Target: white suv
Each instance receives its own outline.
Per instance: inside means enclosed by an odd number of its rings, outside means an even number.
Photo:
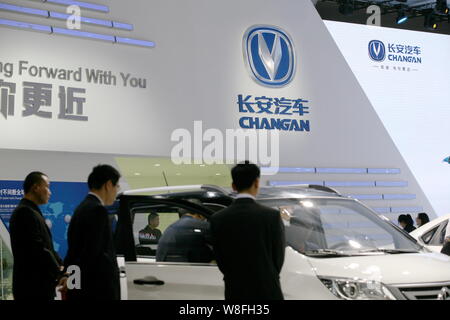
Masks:
[[[450,213],[439,217],[414,230],[410,234],[413,238],[417,240],[419,244],[424,246],[428,249],[434,252],[440,252],[443,246],[446,234],[450,236],[450,230],[448,227],[448,222],[450,218]]]
[[[427,250],[393,224],[356,200],[342,196],[330,188],[310,185],[292,187],[262,188],[257,199],[258,203],[278,209],[285,224],[286,244],[285,260],[281,274],[281,284],[285,299],[344,299],[348,300],[377,299],[448,299],[450,290],[450,257]],[[154,258],[158,243],[139,245],[138,232],[146,225],[149,212],[157,212],[160,217],[162,233],[170,223],[178,220],[178,210],[182,208],[208,217],[218,210],[227,206],[233,201],[233,194],[213,185],[199,186],[167,187],[129,191],[119,196],[118,219],[115,231],[122,276],[122,298],[127,299],[194,299],[199,300],[224,299],[224,287],[221,273],[214,263],[157,262]],[[143,191],[172,192],[149,196],[137,195]],[[200,200],[201,205],[187,201],[194,198]]]

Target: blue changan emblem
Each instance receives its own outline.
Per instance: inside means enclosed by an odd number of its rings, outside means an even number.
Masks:
[[[273,87],[281,87],[287,85],[293,78],[296,69],[295,62],[295,54],[292,40],[288,34],[279,28],[271,26],[252,26],[244,33],[243,44],[244,58],[252,78],[261,85]]]
[[[370,58],[375,61],[380,62],[384,60],[386,55],[386,52],[384,43],[378,40],[373,40],[369,42],[368,49]]]

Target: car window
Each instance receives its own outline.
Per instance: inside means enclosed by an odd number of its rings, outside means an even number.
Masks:
[[[152,205],[140,205],[131,209],[132,221],[133,237],[135,245],[136,257],[150,259],[154,261],[162,263],[167,262],[206,263],[210,263],[214,261],[209,224],[206,217],[194,209],[187,209],[176,205],[162,204],[156,204]],[[221,206],[214,206],[215,211],[221,209]]]
[[[440,233],[439,242],[440,245],[443,245],[444,243],[445,236],[446,232],[446,228],[443,228]]]
[[[444,244],[445,236],[446,238],[446,233],[448,225],[448,220],[447,220],[442,223],[442,226],[443,224],[440,240],[439,244],[440,243],[442,245]]]
[[[321,217],[325,234],[329,248],[338,249],[344,244],[348,247],[349,242],[357,248],[360,246],[364,247],[387,248],[395,248],[393,236],[385,231],[381,226],[365,216],[358,214],[355,210],[356,208],[342,206],[332,204],[320,210]]]
[[[209,203],[203,203],[203,206],[213,211],[214,212],[216,212],[226,208],[227,206],[221,204]]]
[[[448,220],[447,220],[440,223],[436,232],[433,236],[429,244],[432,245],[438,246],[443,245],[445,237],[447,224],[448,224]]]
[[[420,248],[415,242],[401,231],[385,221],[369,209],[355,201],[347,199],[311,198],[303,198],[299,199],[268,199],[260,202],[279,210],[286,227],[286,241],[289,246],[298,251],[307,255],[315,255],[329,252],[334,250],[346,254],[368,254],[385,250],[393,250],[407,252],[417,252]]]
[[[167,206],[155,205],[149,206],[142,206],[132,210],[133,220],[133,235],[137,256],[142,256],[155,258],[158,243],[163,233],[167,228],[169,226],[179,219],[177,208],[172,208]]]
[[[434,235],[439,227],[439,225],[438,225],[424,234],[421,238],[424,244],[430,244],[431,241]],[[444,232],[445,234],[445,229]]]

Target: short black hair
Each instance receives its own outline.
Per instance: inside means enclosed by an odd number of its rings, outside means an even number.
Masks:
[[[189,210],[182,208],[178,208],[178,212],[179,218],[180,218],[186,214],[191,213]],[[185,199],[185,200],[195,204],[198,205],[202,205],[202,203],[199,199],[193,198],[189,198],[191,199]]]
[[[410,218],[405,214],[400,214],[398,218],[398,222],[401,223],[401,222],[407,224],[408,226],[411,222]]]
[[[236,188],[238,192],[250,188],[257,178],[258,179],[260,176],[260,171],[259,167],[255,164],[253,164],[246,160],[244,163],[240,163],[233,167],[231,171],[232,181]]]
[[[97,165],[89,175],[87,183],[90,190],[95,190],[99,189],[106,183],[110,180],[115,186],[121,177],[119,172],[113,167],[109,165],[103,164],[101,165]]]
[[[34,171],[34,172],[29,173],[26,177],[23,184],[24,193],[26,194],[29,193],[34,185],[39,184],[44,181],[43,178],[43,176],[47,177],[47,175],[43,173],[38,171]]]
[[[421,222],[422,225],[426,223],[430,222],[430,220],[428,216],[425,212],[423,212],[418,214],[418,219],[422,221]]]
[[[410,225],[414,225],[414,221],[411,215],[410,214],[406,214],[406,216],[408,220],[408,224]]]
[[[148,223],[150,223],[150,221],[157,217],[159,217],[158,213],[154,212],[151,212],[148,216]]]
[[[399,224],[401,222],[405,223],[410,226],[414,225],[414,221],[409,213],[405,214],[402,214],[398,216],[398,220]]]

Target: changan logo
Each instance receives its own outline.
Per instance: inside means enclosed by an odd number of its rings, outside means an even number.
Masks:
[[[373,40],[369,42],[368,49],[370,58],[375,61],[379,62],[384,61],[384,60],[386,56],[386,49],[384,43],[378,40]]]
[[[262,85],[272,87],[281,87],[287,85],[293,78],[295,71],[295,54],[292,41],[288,34],[279,28],[271,26],[253,26],[246,31],[243,40],[243,44],[244,58],[250,74],[255,81]]]

